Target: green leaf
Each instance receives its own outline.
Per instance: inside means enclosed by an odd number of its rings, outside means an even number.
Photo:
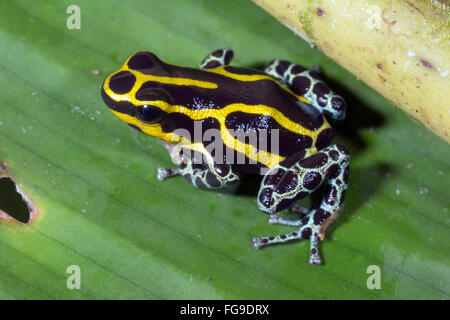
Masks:
[[[113,299],[122,298],[145,299],[384,299],[450,299],[448,158],[450,154],[448,145],[409,118],[376,93],[314,49],[249,1],[87,1],[76,1],[81,10],[81,29],[68,30],[66,9],[73,1],[1,1],[0,6],[0,160],[9,166],[8,174],[21,184],[39,210],[37,219],[31,224],[0,221],[0,299]],[[157,166],[173,166],[164,147],[155,139],[138,133],[116,119],[102,102],[99,91],[103,79],[121,65],[127,57],[137,51],[150,50],[169,63],[195,67],[211,50],[229,46],[235,50],[234,66],[259,67],[274,58],[288,59],[308,67],[320,64],[330,85],[347,99],[350,108],[348,120],[338,128],[337,142],[347,146],[352,155],[349,187],[344,212],[321,246],[324,266],[307,265],[309,242],[302,241],[255,250],[249,245],[253,236],[283,233],[292,229],[267,224],[267,216],[256,207],[257,185],[251,184],[238,195],[197,190],[181,177],[161,183],[154,177]],[[80,266],[82,289],[68,289],[66,283],[70,274],[65,271],[72,265]],[[372,264],[381,268],[381,289],[367,289],[368,269]]]

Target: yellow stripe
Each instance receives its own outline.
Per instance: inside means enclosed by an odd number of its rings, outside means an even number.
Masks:
[[[189,86],[195,86],[203,88],[211,89],[215,89],[218,87],[216,83],[198,80],[190,79],[191,78],[168,77],[158,76],[145,74],[138,71],[134,70],[128,68],[128,62],[132,56],[130,56],[123,65],[116,73],[122,71],[128,71],[132,73],[136,76],[137,82],[139,81],[139,85],[136,87],[140,88],[140,84],[144,82],[149,81],[155,81],[167,84],[171,84]],[[107,82],[109,85],[109,78]]]
[[[217,67],[219,68],[209,69],[205,69],[205,71],[222,75],[239,81],[244,81],[249,82],[261,80],[269,80],[273,81],[279,85],[280,87],[296,97],[299,100],[305,103],[310,104],[311,104],[311,102],[302,96],[298,95],[278,81],[276,80],[272,77],[268,75],[262,75],[258,74],[248,75],[236,74],[228,71],[223,67]]]
[[[170,106],[168,112],[177,112],[185,114],[194,120],[200,120],[210,117],[217,119],[225,128],[225,119],[228,114],[238,111],[251,114],[266,115],[274,119],[283,127],[297,134],[309,136],[314,139],[318,136],[318,131],[310,130],[291,120],[278,110],[272,107],[264,105],[250,105],[239,103],[230,104],[220,109],[193,110],[182,106],[176,105]]]
[[[128,114],[121,113],[111,110],[120,120],[126,123],[134,125],[142,130],[144,133],[174,144],[180,143],[185,147],[204,154],[208,154],[202,143],[193,143],[187,139],[172,132],[166,133],[162,131],[161,126],[157,124],[153,125],[144,124]],[[253,146],[243,143],[230,134],[224,126],[221,126],[221,134],[224,144],[228,147],[246,155],[246,157],[263,164],[268,167],[273,167],[284,159],[284,157],[264,151],[259,151]],[[220,124],[224,124],[222,120]]]
[[[189,79],[191,78],[168,77],[159,76],[143,74],[137,71],[126,68],[126,64],[115,73],[107,77],[105,81],[104,88],[105,92],[116,101],[129,101],[136,105],[140,101],[135,99],[135,95],[137,91],[141,88],[142,84],[148,81],[155,81],[160,83],[187,86],[194,86],[207,89],[217,89],[218,87],[216,83],[204,81]],[[136,81],[131,91],[124,94],[119,94],[115,93],[110,89],[109,82],[112,76],[117,73],[123,71],[127,71],[131,73],[136,77]]]
[[[268,80],[272,80],[273,82],[273,78],[267,75],[263,75],[257,74],[250,75],[236,74],[228,71],[223,67],[216,67],[218,68],[209,69],[205,69],[205,71],[218,74],[240,81],[249,81]]]
[[[225,124],[225,120],[227,115],[232,112],[239,111],[257,115],[265,114],[275,119],[280,125],[297,134],[310,136],[315,142],[319,133],[330,126],[326,120],[320,128],[315,131],[307,129],[300,125],[285,117],[282,113],[275,109],[264,105],[248,105],[237,103],[239,104],[231,104],[221,109],[193,110],[179,105],[171,106],[167,105],[164,109],[168,112],[176,112],[184,114],[194,120],[201,120],[210,117],[215,118],[220,124],[221,130],[221,134],[224,144],[228,147],[242,153],[248,158],[263,164],[269,168],[275,166],[284,159],[284,157],[264,151],[258,149],[251,145],[242,142],[235,138],[229,131]],[[124,122],[135,125],[147,134],[175,144],[179,143],[183,143],[185,147],[201,152],[203,149],[197,146],[186,139],[174,133],[164,133],[159,124],[150,125],[142,123],[134,117],[111,110],[115,115]],[[139,101],[140,106],[146,103],[142,101]],[[158,102],[163,104],[163,101],[152,101],[152,103]]]
[[[142,101],[136,99],[135,96],[136,92],[141,88],[142,84],[148,81],[156,81],[161,83],[170,84],[190,86],[195,86],[208,89],[217,89],[217,84],[215,83],[202,81],[185,78],[177,78],[148,75],[143,76],[142,74],[138,72],[133,70],[128,70],[136,76],[136,82],[131,91],[124,94],[118,94],[112,91],[109,86],[109,81],[112,75],[107,78],[104,85],[104,89],[108,96],[109,96],[116,101],[128,101],[136,105],[142,104]],[[121,68],[118,72],[123,71]]]

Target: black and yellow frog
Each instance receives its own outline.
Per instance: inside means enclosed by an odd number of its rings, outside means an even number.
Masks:
[[[137,130],[162,140],[172,151],[173,158],[178,160],[180,167],[175,169],[159,168],[157,174],[159,181],[174,176],[184,176],[196,187],[204,189],[216,189],[236,185],[239,181],[239,173],[264,174],[257,200],[259,208],[270,215],[269,223],[293,226],[297,229],[289,234],[253,238],[252,242],[255,249],[265,245],[303,238],[311,238],[309,264],[321,264],[317,242],[323,238],[327,227],[336,219],[342,207],[348,179],[349,154],[343,146],[330,144],[335,132],[326,120],[326,116],[340,121],[345,118],[346,106],[344,100],[328,88],[312,71],[287,61],[275,60],[269,63],[263,72],[229,65],[234,54],[229,48],[211,52],[196,69],[167,64],[150,52],[139,52],[128,58],[122,67],[107,78],[102,85],[101,92],[104,102],[118,118]],[[322,201],[319,206],[308,209],[297,207],[296,202],[312,193],[324,183],[326,184]],[[288,220],[275,214],[286,208],[301,212],[305,215],[299,220]]]

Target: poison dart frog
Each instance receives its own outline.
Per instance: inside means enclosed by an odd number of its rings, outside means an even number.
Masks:
[[[294,231],[283,235],[255,237],[251,240],[254,248],[304,238],[310,238],[310,264],[321,264],[318,245],[319,240],[323,240],[327,226],[336,219],[343,205],[349,170],[349,153],[343,146],[330,143],[335,133],[326,118],[341,120],[345,118],[346,105],[342,97],[330,90],[314,71],[288,61],[274,60],[267,65],[263,72],[229,65],[233,57],[233,51],[227,48],[213,51],[195,68],[182,67],[166,63],[150,52],[138,52],[127,59],[121,68],[106,78],[100,91],[105,103],[118,118],[135,129],[162,140],[180,167],[172,169],[158,168],[157,177],[162,181],[169,177],[182,176],[199,189],[219,189],[238,185],[241,173],[253,173],[263,175],[257,199],[259,209],[268,214],[270,224],[280,224],[295,227]],[[295,203],[318,189],[321,184],[325,184],[323,197],[320,204],[308,209],[299,206]],[[304,214],[299,220],[287,219],[276,214],[287,208]]]

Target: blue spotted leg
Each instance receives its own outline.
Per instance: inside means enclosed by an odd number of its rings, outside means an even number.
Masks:
[[[282,224],[298,228],[295,232],[276,236],[266,236],[253,238],[252,243],[255,248],[271,244],[279,243],[302,238],[310,238],[310,264],[320,264],[321,260],[319,255],[318,240],[323,240],[327,227],[338,217],[343,204],[347,183],[349,169],[348,165],[350,157],[348,151],[340,145],[332,145],[317,152],[305,158],[305,151],[298,152],[271,169],[263,179],[258,196],[258,205],[261,210],[271,215],[268,223],[275,224]],[[326,185],[320,206],[309,210],[301,219],[291,220],[275,215],[279,211],[292,206],[299,200],[312,193],[325,181]]]
[[[265,71],[268,74],[285,84],[293,90],[293,92],[304,97],[310,101],[313,107],[317,109],[319,112],[329,116],[333,119],[337,120],[341,120],[345,119],[346,113],[346,104],[342,97],[341,97],[329,89],[325,83],[316,76],[317,68],[313,70],[308,70],[301,66],[284,60],[273,60],[266,66]]]

